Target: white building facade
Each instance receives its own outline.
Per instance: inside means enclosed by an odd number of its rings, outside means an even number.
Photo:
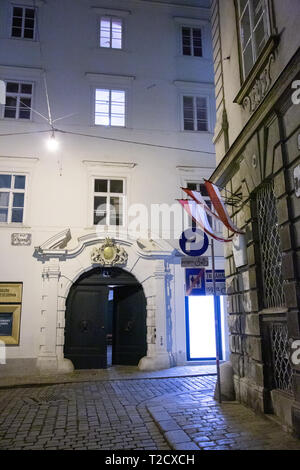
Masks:
[[[178,240],[183,227],[180,217],[175,215],[173,226],[167,219],[173,210],[179,215],[183,212],[176,200],[183,196],[181,186],[199,185],[214,171],[215,159],[212,137],[215,125],[215,113],[209,1],[89,0],[27,0],[17,1],[3,0],[0,5],[0,79],[6,83],[5,104],[0,105],[0,248],[1,252],[0,281],[4,293],[0,309],[2,324],[8,323],[6,335],[15,339],[6,342],[6,365],[1,366],[0,375],[73,371],[74,361],[66,352],[66,312],[71,289],[90,275],[99,274],[109,292],[126,281],[121,276],[129,275],[143,288],[145,313],[145,342],[138,362],[140,369],[151,370],[188,363],[185,309],[185,270],[181,267]],[[5,296],[5,289],[16,283],[23,289],[19,308]],[[121,277],[118,281],[104,281],[103,276],[113,276],[116,268]],[[222,269],[222,245],[217,248],[217,268]],[[90,322],[80,317],[81,333],[90,329]],[[8,330],[10,322],[19,321],[15,334]],[[59,146],[51,151],[47,145],[49,140]],[[157,214],[159,209],[164,212],[159,224]]]

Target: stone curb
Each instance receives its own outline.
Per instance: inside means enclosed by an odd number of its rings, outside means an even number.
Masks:
[[[176,422],[169,414],[163,406],[152,406],[150,405],[146,407],[149,413],[162,433],[165,439],[171,448],[175,450],[200,450],[199,448],[190,438],[180,427]]]
[[[173,379],[189,377],[198,377],[215,376],[215,373],[206,373],[190,374],[177,375],[167,375],[153,376],[145,374],[139,375],[132,374],[132,376],[125,375],[121,375],[118,377],[98,377],[93,375],[84,377],[67,377],[63,375],[50,377],[44,376],[35,376],[26,378],[6,377],[0,377],[0,389],[5,389],[23,387],[34,387],[50,385],[68,384],[89,382],[110,381],[142,380],[165,379]]]

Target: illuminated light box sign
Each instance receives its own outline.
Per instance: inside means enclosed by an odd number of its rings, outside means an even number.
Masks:
[[[22,295],[23,284],[15,282],[9,283],[0,282],[0,341],[7,345],[19,345],[21,311]]]
[[[0,304],[5,303],[21,303],[22,295],[22,284],[20,283],[0,283]]]
[[[212,270],[198,269],[186,269],[186,295],[213,295],[213,285]],[[216,295],[219,296],[226,295],[226,289],[225,274],[224,270],[215,270],[215,283]]]
[[[12,335],[13,321],[13,312],[9,312],[11,313],[2,313],[0,316],[0,336],[10,336]]]

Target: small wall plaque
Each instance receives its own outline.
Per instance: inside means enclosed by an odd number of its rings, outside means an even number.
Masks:
[[[30,246],[32,241],[32,234],[28,233],[13,233],[11,236],[11,244],[14,246]]]
[[[209,264],[209,262],[208,257],[204,256],[200,257],[193,257],[187,256],[181,258],[181,267],[188,268],[201,267],[205,266],[206,268]]]

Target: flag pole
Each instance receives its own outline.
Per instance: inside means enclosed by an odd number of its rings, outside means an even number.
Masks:
[[[212,268],[212,277],[213,285],[214,307],[215,330],[216,350],[216,361],[217,377],[218,399],[219,403],[222,403],[221,392],[220,368],[220,352],[219,347],[220,349],[219,327],[217,301],[216,292],[215,269],[214,241],[211,237],[211,246]]]

